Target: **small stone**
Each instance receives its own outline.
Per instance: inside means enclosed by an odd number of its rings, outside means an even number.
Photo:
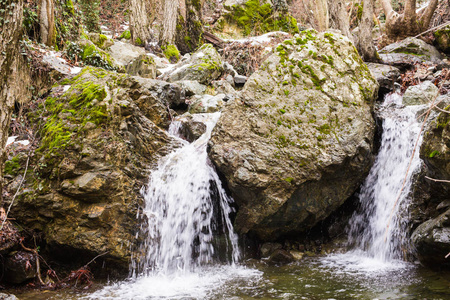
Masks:
[[[240,86],[244,85],[247,81],[248,78],[245,76],[241,75],[238,75],[234,76],[234,81],[236,85]]]
[[[260,251],[261,253],[261,257],[269,257],[274,251],[282,248],[282,245],[278,243],[264,243],[261,247]]]
[[[267,262],[270,264],[277,265],[281,265],[288,264],[294,261],[295,261],[295,259],[293,255],[287,251],[282,249],[277,249],[279,250],[275,250],[270,256]]]

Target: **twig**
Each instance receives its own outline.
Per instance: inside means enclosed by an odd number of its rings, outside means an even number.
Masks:
[[[26,167],[24,173],[24,174],[20,183],[15,193],[7,210],[6,215],[0,227],[0,230],[2,230],[5,223],[7,219],[8,215],[16,197],[18,194],[26,176],[29,164],[29,155],[27,158]]]
[[[449,256],[450,258],[450,251],[445,257],[446,260]]]
[[[395,202],[391,211],[390,214],[386,228],[384,241],[386,242],[391,221],[395,208],[397,205],[403,191],[406,185],[406,183],[409,171],[412,164],[413,159],[418,146],[419,141],[427,120],[436,100],[439,94],[437,94],[434,98],[432,103],[428,110],[422,123],[420,131],[415,143],[414,147],[406,172],[402,185]]]
[[[450,21],[448,22],[447,22],[443,24],[436,26],[413,37],[416,38],[422,35],[431,31],[439,29],[444,27],[448,25],[450,25]]]
[[[39,280],[42,285],[45,285],[44,281],[43,281],[41,276],[40,267],[39,254],[38,254],[36,249],[34,249],[28,248],[24,246],[22,241],[21,240],[20,244],[24,250],[31,252],[35,254],[36,262],[36,270],[37,276]]]
[[[86,267],[93,262],[98,258],[109,253],[109,251],[106,252],[101,254],[100,254],[93,258],[93,259],[83,266],[84,268],[88,268]]]
[[[427,176],[424,177],[427,179],[435,182],[450,183],[450,181],[448,180],[442,180],[431,178]]]

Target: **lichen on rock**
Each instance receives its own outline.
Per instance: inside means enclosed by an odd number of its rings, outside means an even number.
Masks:
[[[211,138],[209,152],[211,159],[225,178],[239,209],[236,220],[236,229],[242,233],[251,232],[263,240],[274,240],[281,236],[307,230],[326,217],[346,200],[357,188],[370,168],[372,160],[372,145],[374,130],[374,121],[372,115],[372,104],[377,95],[378,85],[350,41],[340,34],[322,33],[308,30],[280,44],[274,52],[248,80],[240,97],[226,105]]]

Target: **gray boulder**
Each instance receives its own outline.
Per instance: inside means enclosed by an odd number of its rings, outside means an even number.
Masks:
[[[239,207],[234,227],[241,233],[253,232],[263,241],[274,240],[283,235],[307,230],[325,218],[345,201],[358,187],[369,170],[373,159],[372,148],[374,121],[371,114],[373,101],[377,96],[378,84],[347,38],[337,34],[303,31],[300,35],[279,45],[276,50],[248,80],[239,98],[226,104],[210,141],[209,155],[219,172],[223,174],[234,199]]]
[[[411,238],[416,249],[416,253],[419,259],[423,264],[431,266],[435,268],[450,268],[450,259],[445,257],[450,251],[450,208],[447,211],[437,217],[422,224],[415,230]]]
[[[135,46],[129,43],[125,43],[120,41],[116,41],[115,43],[108,48],[108,51],[117,64],[121,66],[125,66],[129,64],[129,63],[137,58],[141,55],[145,55],[146,53],[144,48]]]
[[[139,76],[145,78],[149,78],[153,79],[156,78],[156,64],[153,58],[152,57],[145,54],[138,56],[135,60],[131,61],[126,67],[126,72],[131,75],[134,75]]]
[[[219,94],[215,96],[204,94],[206,95],[200,96],[195,96],[191,98],[189,106],[189,113],[193,114],[200,113],[210,113],[219,111],[223,106],[224,104],[224,100],[226,96],[225,94]]]
[[[435,47],[432,46],[417,38],[410,37],[401,41],[387,46],[379,51],[380,58],[386,63],[396,66],[406,66],[411,65],[417,63],[425,62],[432,63],[438,63],[444,58]]]
[[[408,87],[403,96],[403,100],[402,101],[404,105],[418,105],[430,103],[437,97],[439,93],[439,89],[430,81],[426,81],[418,85]]]
[[[380,93],[387,93],[394,90],[394,83],[398,82],[400,78],[400,70],[395,67],[383,64],[371,63],[366,64],[370,70],[380,86]]]
[[[211,44],[206,44],[201,47],[187,59],[181,62],[172,70],[162,75],[162,79],[171,82],[182,80],[195,80],[202,84],[208,84],[212,81],[217,79],[223,73],[223,62],[219,54]]]

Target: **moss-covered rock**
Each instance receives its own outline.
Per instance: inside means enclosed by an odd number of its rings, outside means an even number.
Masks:
[[[107,265],[126,272],[130,261],[132,244],[136,242],[135,234],[138,227],[137,212],[142,201],[140,190],[146,182],[151,167],[155,165],[160,157],[166,154],[177,144],[161,127],[167,127],[169,120],[164,86],[169,84],[155,80],[135,79],[129,76],[86,66],[79,75],[65,80],[53,88],[52,93],[36,111],[30,114],[30,120],[39,127],[40,144],[31,161],[24,188],[15,200],[11,213],[23,229],[40,232],[53,257],[72,262],[77,259],[86,262],[95,255],[107,253],[104,257]],[[13,158],[8,166],[12,176],[19,170]]]
[[[178,64],[173,70],[163,75],[163,79],[172,82],[183,80],[194,80],[204,84],[210,84],[212,81],[217,79],[223,72],[223,62],[219,54],[211,44],[205,44],[190,56],[190,58]]]
[[[279,13],[274,11],[270,1],[260,0],[250,0],[241,4],[237,3],[230,6],[225,6],[230,12],[224,15],[224,17],[218,21],[214,29],[220,32],[225,32],[230,31],[228,27],[237,26],[238,31],[244,36],[261,34],[274,31],[283,31],[291,33],[298,33],[299,31],[296,19],[288,13]]]
[[[440,50],[447,53],[450,53],[450,26],[447,26],[443,28],[438,30],[434,33],[435,38],[435,42]]]
[[[89,40],[82,40],[78,42],[69,42],[67,46],[65,51],[67,56],[73,61],[83,61],[86,65],[90,65],[95,67],[99,67],[103,68],[107,70],[121,70],[120,66],[117,66],[114,60],[110,55],[110,54],[97,47],[94,43]]]
[[[375,125],[372,115],[373,100],[377,97],[378,85],[351,42],[346,37],[336,34],[306,31],[280,44],[274,52],[248,80],[239,98],[227,102],[210,141],[209,156],[223,175],[239,208],[234,226],[240,233],[253,233],[263,240],[273,240],[285,235],[306,231],[341,205],[359,186],[369,171],[372,161],[372,144]]]
[[[114,44],[114,41],[106,36],[102,34],[96,33],[89,33],[88,36],[90,41],[91,41],[98,47],[103,50],[105,50]]]
[[[152,78],[152,79],[156,78],[156,64],[154,60],[151,56],[144,54],[145,55],[141,55],[131,62],[126,66],[126,72],[131,75],[139,76],[145,78]]]

